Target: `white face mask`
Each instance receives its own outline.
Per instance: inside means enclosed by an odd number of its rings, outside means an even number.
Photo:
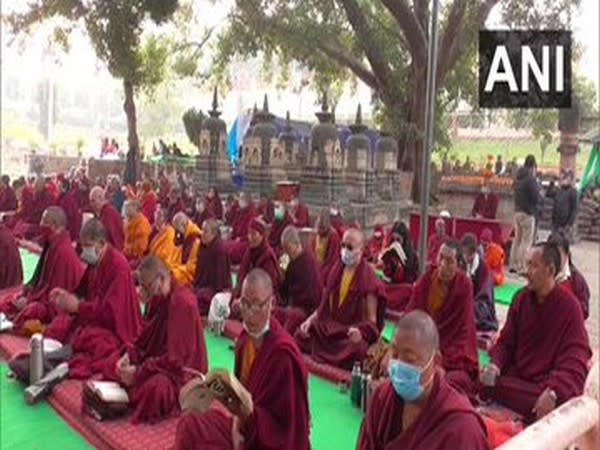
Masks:
[[[346,248],[342,248],[341,251],[341,259],[344,265],[347,266],[351,266],[355,263],[356,257],[354,253],[348,249]]]
[[[270,327],[269,321],[267,321],[267,322],[262,330],[257,333],[252,333],[248,328],[245,322],[243,322],[243,326],[244,330],[248,333],[249,336],[256,340],[260,339],[261,338],[269,331]]]

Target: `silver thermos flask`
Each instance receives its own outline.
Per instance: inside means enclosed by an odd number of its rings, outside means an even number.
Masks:
[[[44,366],[43,361],[44,357],[43,348],[43,337],[40,333],[35,333],[31,338],[30,342],[30,346],[29,367],[30,377],[29,384],[33,385],[39,381],[43,377],[44,373]]]

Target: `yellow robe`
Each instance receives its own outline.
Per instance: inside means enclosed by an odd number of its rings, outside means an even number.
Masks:
[[[151,226],[147,218],[142,213],[138,213],[133,218],[126,221],[124,230],[125,234],[124,253],[127,258],[133,260],[138,259],[144,256],[148,248],[148,243],[151,232]]]
[[[198,255],[200,247],[200,243],[201,232],[198,226],[190,220],[188,222],[184,236],[184,241],[193,236],[197,237],[196,238],[193,244],[187,260],[185,264],[182,260],[183,249],[180,247],[179,256],[179,262],[173,267],[172,272],[175,279],[182,285],[190,285],[194,280],[196,275]]]
[[[160,230],[150,243],[149,248],[149,254],[153,255],[161,259],[166,266],[172,271],[174,267],[178,264],[181,259],[181,249],[175,246],[175,230],[171,225],[167,225],[161,230]]]

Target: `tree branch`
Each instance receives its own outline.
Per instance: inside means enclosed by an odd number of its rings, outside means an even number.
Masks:
[[[427,40],[424,32],[419,24],[415,15],[410,9],[406,0],[381,0],[384,5],[395,19],[407,40],[409,44],[410,53],[414,61],[419,65],[426,64],[426,56]]]
[[[421,27],[424,33],[427,33],[427,17],[428,13],[429,1],[427,0],[413,0],[413,6],[417,20]]]
[[[437,78],[438,82],[444,77],[448,70],[448,66],[452,64],[454,60],[449,57],[455,53],[455,48],[458,38],[462,31],[465,12],[467,4],[467,0],[454,0],[450,8],[447,22],[440,41],[438,56]]]

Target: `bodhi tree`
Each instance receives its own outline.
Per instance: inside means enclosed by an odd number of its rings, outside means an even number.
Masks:
[[[399,168],[415,170],[413,198],[418,198],[418,185],[425,121],[426,81],[430,0],[236,0],[227,29],[220,34],[215,67],[224,70],[235,54],[276,56],[276,60],[286,64],[293,60],[303,63],[324,83],[356,77],[372,89],[375,105],[381,113],[381,124],[398,139],[401,150],[398,161]],[[560,28],[569,22],[573,8],[579,5],[579,0],[442,0],[436,80],[437,84],[436,140],[438,145],[446,137],[444,113],[461,99],[477,101],[477,53],[478,31],[484,27],[492,9],[498,6],[505,25],[524,25],[528,28]]]
[[[161,24],[169,20],[177,9],[179,1],[175,0],[38,0],[29,3],[24,12],[19,11],[3,17],[11,31],[17,35],[28,35],[41,23],[50,22],[55,26],[54,38],[66,48],[70,34],[76,28],[82,28],[88,36],[98,58],[105,63],[111,75],[116,78],[122,80],[124,93],[124,110],[127,118],[128,134],[128,181],[135,181],[137,163],[139,159],[139,145],[135,101],[135,91],[140,88],[151,89],[159,84],[164,77],[167,53],[166,46],[158,39],[152,37],[142,42],[143,27],[150,22]]]

